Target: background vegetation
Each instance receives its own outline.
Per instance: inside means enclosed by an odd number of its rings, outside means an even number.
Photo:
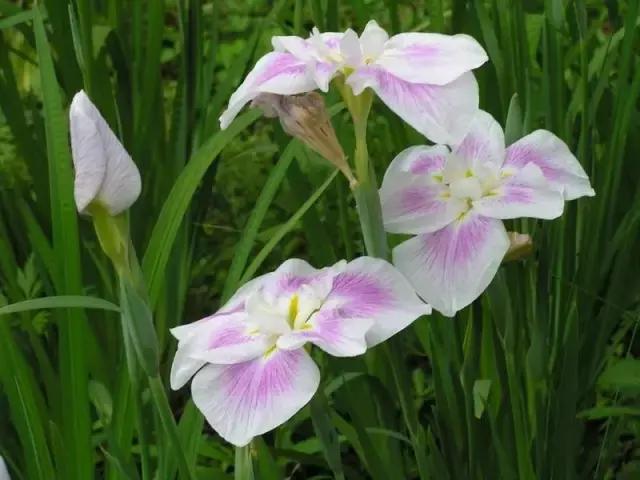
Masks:
[[[77,216],[73,199],[66,110],[73,93],[84,87],[121,138],[143,174],[143,195],[131,210],[131,226],[149,290],[166,371],[176,346],[167,329],[211,313],[241,282],[296,255],[318,266],[362,254],[363,248],[349,188],[341,177],[325,183],[332,168],[256,112],[245,112],[228,131],[219,133],[217,119],[229,96],[259,56],[268,51],[271,34],[305,34],[316,24],[321,30],[360,29],[373,18],[390,31],[469,32],[485,46],[492,60],[478,71],[483,107],[506,125],[508,142],[540,126],[553,131],[569,144],[589,173],[598,196],[569,204],[564,217],[553,222],[515,221],[510,228],[532,234],[537,249],[532,257],[505,265],[486,294],[452,320],[435,315],[420,321],[392,342],[406,369],[401,378],[392,376],[382,351],[375,349],[361,359],[332,359],[318,355],[325,382],[312,408],[319,409],[313,423],[307,407],[285,426],[253,443],[250,457],[238,456],[238,464],[252,460],[255,479],[509,479],[640,478],[640,366],[636,333],[640,316],[640,153],[638,0],[210,0],[45,0],[37,2],[0,0],[0,305],[31,301],[20,308],[0,307],[0,451],[15,479],[172,479],[178,470],[175,445],[163,436],[146,390],[125,368],[118,313],[102,309],[35,309],[39,296],[88,295],[117,303],[118,292],[111,266],[98,245],[90,222]],[[194,478],[223,479],[234,476],[234,451],[205,425],[184,389],[169,396]],[[405,146],[426,142],[377,102],[369,129],[369,150],[380,173]],[[352,127],[339,105],[333,121],[347,151],[352,147]],[[331,93],[326,101],[333,106],[339,98]],[[131,393],[142,387],[142,402]]]

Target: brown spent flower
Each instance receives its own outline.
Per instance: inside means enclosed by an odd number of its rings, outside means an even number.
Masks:
[[[278,117],[285,132],[300,140],[338,168],[348,179],[352,187],[356,184],[356,180],[348,164],[346,156],[338,140],[325,107],[323,97],[315,91],[301,95],[289,96],[266,93],[261,94],[252,101],[252,106],[260,108],[266,117],[273,118]]]

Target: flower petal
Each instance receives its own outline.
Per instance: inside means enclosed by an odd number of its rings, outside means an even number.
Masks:
[[[331,291],[320,309],[303,328],[279,339],[278,345],[284,348],[293,348],[309,341],[334,356],[353,356],[361,354],[368,348],[378,344],[406,327],[419,317],[430,313],[431,309],[418,298],[408,281],[389,263],[383,260],[369,257],[361,257],[345,265],[343,271],[335,274]]]
[[[316,89],[317,85],[309,73],[305,62],[300,60],[290,53],[280,52],[270,52],[261,58],[239,87],[230,98],[228,107],[220,118],[221,129],[225,129],[245,105],[261,93],[272,93],[282,95],[293,95],[308,92]]]
[[[469,162],[471,166],[482,165],[490,162],[500,167],[504,161],[505,153],[505,143],[503,130],[499,123],[488,113],[479,109],[468,127],[468,131],[461,142],[453,149],[455,155],[465,159]]]
[[[190,330],[179,342],[178,348],[171,369],[171,386],[175,390],[181,388],[205,363],[226,364],[233,364],[253,359],[260,356],[273,346],[274,340],[267,335],[254,333],[247,322],[245,312],[228,315],[220,314],[211,316],[189,325]]]
[[[538,167],[531,162],[515,175],[506,179],[502,185],[493,190],[491,194],[473,202],[474,209],[479,213],[489,217],[501,219],[510,219],[524,217],[547,219],[553,219],[558,217],[563,213],[564,201],[562,193],[558,190],[550,188]]]
[[[465,34],[449,35],[430,33],[404,33],[393,36],[386,44],[383,55],[375,62],[391,74],[407,82],[436,85],[445,85],[457,79],[462,75],[482,65],[488,60],[488,56],[480,44],[473,38]]]
[[[192,383],[193,401],[205,416],[208,422],[224,439],[237,446],[247,445],[253,437],[269,431],[285,422],[308,403],[318,388],[320,377],[318,368],[310,357],[303,349],[289,351],[277,350],[251,361],[233,365],[208,365],[196,374]]]
[[[347,82],[352,88],[355,95],[359,95],[365,88],[370,87],[389,108],[418,131],[435,143],[448,144],[456,144],[463,138],[478,107],[478,85],[472,73],[465,73],[453,82],[443,86],[409,83],[377,66],[365,66],[358,69],[347,78]]]
[[[106,208],[110,215],[117,215],[131,206],[139,196],[141,189],[141,180],[139,171],[129,155],[98,110],[83,90],[74,96],[70,109],[70,125],[71,143],[75,172],[74,194],[78,211],[84,213],[92,201],[98,201]]]
[[[449,149],[443,145],[425,146],[415,146],[407,148],[395,157],[387,169],[385,176],[398,172],[405,172],[417,175],[437,175],[441,174],[447,159],[450,153]]]
[[[360,42],[363,56],[365,61],[371,59],[373,60],[378,58],[383,53],[385,45],[389,37],[386,31],[380,27],[375,20],[370,20],[360,36]]]
[[[500,220],[469,213],[461,219],[438,231],[417,236],[399,245],[393,252],[394,264],[411,282],[419,295],[444,315],[451,316],[477,298],[491,282],[509,246],[509,240],[504,226]]]
[[[2,456],[0,456],[0,480],[11,480],[10,477],[9,473],[4,460]]]
[[[504,167],[517,170],[532,162],[540,168],[549,185],[562,191],[565,199],[570,200],[585,196],[594,196],[595,194],[587,175],[580,163],[570,151],[565,143],[549,131],[543,130],[537,130],[522,138],[507,148],[506,157]]]
[[[380,194],[385,230],[392,233],[406,233],[415,234],[432,232],[444,227],[464,212],[468,207],[466,201],[451,196],[446,185],[429,183],[428,176],[421,176],[400,172],[391,174],[387,172],[380,190]]]

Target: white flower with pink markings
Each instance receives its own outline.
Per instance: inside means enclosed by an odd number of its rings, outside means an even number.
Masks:
[[[287,261],[274,272],[262,276],[243,286],[223,308],[212,316],[171,330],[179,342],[171,373],[171,388],[180,389],[193,375],[192,392],[194,403],[202,411],[210,425],[225,439],[238,446],[246,445],[255,436],[271,430],[289,419],[311,399],[318,387],[320,378],[319,369],[303,346],[308,342],[335,356],[347,357],[359,355],[403,329],[422,315],[430,313],[430,307],[420,300],[407,280],[388,262],[368,257],[362,257],[348,263],[343,261],[331,267],[318,270],[301,260],[293,259]]]
[[[274,50],[262,57],[230,99],[228,108],[220,118],[221,128],[226,128],[244,106],[261,94],[295,95],[318,89],[327,93],[332,79],[342,76],[355,95],[360,95],[365,88],[371,88],[389,108],[417,130],[435,142],[448,143],[460,140],[478,107],[478,86],[471,71],[486,62],[488,58],[483,48],[472,37],[462,34],[452,36],[432,33],[403,33],[391,37],[374,21],[370,21],[360,36],[350,29],[343,33],[332,32],[320,33],[316,28],[307,39],[294,36],[277,36],[272,39]]]
[[[523,217],[554,219],[562,214],[565,200],[596,195],[585,172],[564,142],[548,131],[537,130],[505,148],[503,129],[487,112],[478,111],[466,136],[451,148],[442,145],[412,147],[400,153],[392,162],[385,175],[380,191],[385,228],[389,232],[417,235],[394,248],[393,263],[409,279],[420,296],[444,315],[450,316],[476,299],[490,283],[511,243],[502,220]]]

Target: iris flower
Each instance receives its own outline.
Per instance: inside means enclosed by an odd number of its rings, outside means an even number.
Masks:
[[[90,213],[91,207],[97,205],[105,209],[110,215],[114,216],[129,208],[140,195],[141,187],[140,174],[135,164],[117,137],[84,91],[80,91],[73,98],[69,113],[72,154],[75,172],[74,194],[77,210],[82,213]]]
[[[450,316],[476,299],[491,282],[510,245],[510,241],[502,220],[523,217],[554,219],[562,214],[565,200],[595,195],[585,172],[564,142],[548,131],[537,130],[505,148],[503,129],[488,113],[479,111],[462,141],[450,148],[443,145],[410,147],[394,158],[386,173],[380,191],[385,228],[389,232],[416,235],[393,250],[393,263],[411,282],[420,296],[444,315]]]
[[[289,259],[274,272],[261,276],[246,284],[215,314],[191,324],[174,328],[171,333],[180,341],[171,372],[171,385],[173,389],[181,388],[193,375],[192,392],[194,403],[204,414],[209,424],[226,440],[238,446],[246,445],[255,436],[267,432],[288,420],[311,399],[318,387],[320,379],[319,370],[304,346],[308,341],[334,356],[345,357],[359,355],[403,329],[421,315],[430,313],[430,308],[419,299],[407,280],[390,264],[382,260],[362,257],[348,263],[344,261],[318,271],[303,260]]]
[[[332,32],[320,33],[315,27],[307,40],[296,36],[277,36],[272,39],[273,51],[263,56],[230,99],[228,108],[220,117],[221,129],[226,128],[244,106],[261,94],[295,95],[319,89],[327,93],[331,79],[340,78],[351,88],[354,95],[359,95],[367,88],[371,88],[391,110],[432,141],[444,143],[459,141],[478,108],[478,90],[476,81],[471,71],[486,62],[488,58],[483,48],[471,36],[460,34],[451,36],[431,33],[402,33],[391,37],[374,21],[370,21],[360,36],[350,29],[343,33]]]

